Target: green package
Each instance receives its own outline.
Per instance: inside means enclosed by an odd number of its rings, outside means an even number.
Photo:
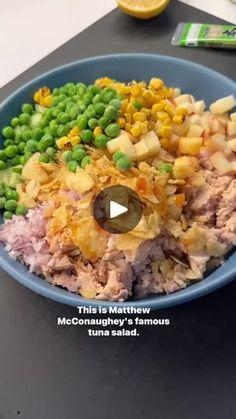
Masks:
[[[236,25],[222,25],[206,24],[192,23],[179,23],[172,39],[172,45],[176,46],[187,47],[197,47],[230,48],[236,48]]]

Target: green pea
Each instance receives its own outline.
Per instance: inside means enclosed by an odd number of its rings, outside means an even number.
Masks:
[[[13,213],[16,209],[17,205],[17,201],[14,199],[10,199],[6,201],[5,205],[5,209],[8,211],[13,211]]]
[[[117,110],[119,110],[121,106],[121,102],[120,100],[115,98],[116,99],[112,99],[109,104],[109,105],[113,107]]]
[[[71,87],[75,86],[76,85],[72,82],[67,82],[64,86],[66,91]]]
[[[108,106],[105,111],[104,116],[105,117],[107,117],[110,121],[114,121],[116,120],[118,116],[118,112],[116,108],[112,106]]]
[[[51,122],[50,120],[49,129],[49,133],[54,137],[58,136],[57,135],[58,125],[57,121],[53,120]]]
[[[60,93],[60,89],[56,87],[57,88],[54,88],[52,93],[54,96],[58,96]]]
[[[106,107],[104,103],[100,102],[94,104],[94,108],[96,112],[96,114],[101,115],[103,115],[105,111]]]
[[[87,128],[88,120],[84,115],[82,115],[78,117],[77,120],[78,128],[79,126],[80,130],[82,130],[86,128]]]
[[[81,135],[81,140],[85,143],[90,143],[93,139],[93,135],[92,131],[88,130],[82,130]]]
[[[108,125],[105,131],[108,137],[113,138],[117,138],[120,133],[120,128],[118,124],[117,123],[113,123],[109,125]]]
[[[20,156],[18,155],[14,157],[11,159],[11,164],[12,166],[16,166],[20,164]]]
[[[101,94],[96,94],[93,99],[92,101],[93,103],[94,104],[102,102],[102,98]]]
[[[75,127],[76,125],[77,127],[77,124],[76,120],[72,120],[69,124],[69,128],[71,129]]]
[[[37,141],[39,141],[43,135],[44,133],[42,129],[40,128],[34,128],[32,131],[32,138],[36,140]]]
[[[5,152],[6,156],[10,158],[14,157],[16,155],[17,151],[17,146],[15,145],[10,145],[6,147]]]
[[[91,118],[88,122],[88,126],[93,130],[98,126],[98,120],[95,118]]]
[[[114,153],[113,157],[113,161],[116,163],[119,159],[125,157],[126,155],[122,152],[118,151]]]
[[[19,118],[17,117],[13,117],[11,121],[11,126],[14,128],[19,125]]]
[[[90,104],[84,113],[85,116],[89,119],[94,118],[96,116],[96,112],[94,107],[91,103],[91,106]]]
[[[24,103],[26,104],[23,104],[21,109],[23,113],[25,113],[31,115],[33,112],[33,108],[32,104],[28,103]]]
[[[67,135],[69,129],[67,125],[59,125],[57,131],[57,133],[58,137],[62,137]]]
[[[6,141],[5,139],[3,143],[4,147],[8,147],[10,145],[14,145],[14,141],[10,139],[7,139]]]
[[[7,126],[2,129],[2,134],[5,138],[9,139],[14,138],[15,133],[14,129],[10,126]]]
[[[27,160],[26,161],[25,155],[23,155],[20,157],[20,161],[21,165],[23,165],[24,166]]]
[[[60,111],[65,111],[66,107],[66,103],[61,101],[60,101],[58,105],[57,106],[59,110],[60,108]]]
[[[4,170],[6,167],[6,163],[2,160],[0,160],[0,170]]]
[[[87,107],[90,103],[91,104],[93,97],[94,96],[90,93],[85,93],[83,97],[83,102]]]
[[[106,117],[105,116],[101,117],[98,121],[99,126],[104,129],[110,124],[110,120]]]
[[[86,156],[86,154],[85,150],[81,149],[76,149],[78,150],[73,151],[72,156],[72,160],[74,160],[80,163],[82,159]]]
[[[17,200],[19,199],[19,195],[17,191],[14,189],[10,188],[6,188],[5,195],[6,199],[9,200]]]
[[[12,219],[13,215],[14,215],[13,212],[9,211],[4,211],[3,215],[4,219]]]
[[[53,97],[52,100],[52,107],[54,107],[58,106],[59,102],[60,104],[60,100],[59,96],[55,96],[57,97]],[[53,114],[53,108],[52,110],[52,116]]]
[[[38,151],[43,152],[45,152],[47,148],[53,144],[54,142],[54,141],[53,137],[49,134],[44,134],[40,141],[37,143],[37,147]]]
[[[0,160],[6,160],[6,158],[7,158],[4,150],[0,150]]]
[[[14,173],[18,173],[21,174],[22,172],[23,166],[21,165],[19,165],[14,167],[13,166],[12,170]],[[20,158],[21,160],[21,157]]]
[[[70,119],[74,120],[76,119],[78,115],[78,111],[77,106],[73,105],[69,110],[68,112],[70,117]]]
[[[24,152],[26,146],[26,143],[22,141],[18,144],[18,148],[21,153],[25,153]]]
[[[61,99],[62,100],[63,100],[67,97],[66,92],[66,88],[63,86],[59,88],[59,96]]]
[[[76,88],[77,93],[79,96],[83,96],[86,93],[87,89],[85,84],[81,83],[77,83]]]
[[[77,144],[73,146],[73,151],[77,150],[78,149],[83,149],[84,151],[84,145],[82,144]]]
[[[53,117],[52,112],[52,110],[48,108],[48,109],[45,110],[44,115],[44,117],[48,120],[46,121],[51,121]]]
[[[31,139],[32,139],[33,136],[32,131],[33,130],[27,129],[21,134],[21,137],[23,141],[27,141]]]
[[[132,161],[126,156],[119,158],[116,163],[118,169],[122,171],[126,171],[131,169],[132,167]]]
[[[2,196],[1,198],[0,196],[0,209],[3,209],[5,206],[6,201],[6,197]]]
[[[33,153],[31,151],[27,150],[25,152],[24,158],[25,156],[25,162],[26,162],[32,157]]]
[[[168,163],[162,163],[158,168],[161,173],[171,173],[173,169],[173,168],[172,164]]]
[[[0,197],[4,196],[5,192],[5,190],[2,184],[0,184]]]
[[[37,144],[38,144],[36,140],[29,140],[28,142],[27,140],[26,146],[28,150],[32,152],[36,152],[37,150]]]
[[[18,204],[15,211],[16,215],[20,215],[22,216],[26,215],[27,211],[28,211],[27,207],[23,204]]]
[[[48,126],[48,120],[44,117],[43,116],[39,123],[39,128],[43,129]]]
[[[66,150],[62,155],[64,161],[67,162],[71,161],[72,159],[72,151],[68,150]]]
[[[68,164],[68,169],[72,172],[76,172],[78,165],[78,164],[75,160],[71,160]]]
[[[80,164],[83,169],[89,164],[91,163],[91,160],[89,156],[85,156],[82,160]]]
[[[92,94],[94,96],[99,93],[101,89],[95,85],[89,85],[87,88],[87,92]]]
[[[95,139],[95,143],[96,147],[101,148],[105,148],[108,140],[107,136],[103,134],[98,134]]]
[[[110,88],[106,88],[104,89],[103,89],[101,93],[102,97],[104,103],[109,103],[112,99],[116,97],[116,91],[114,89]]]
[[[27,113],[23,113],[19,115],[19,120],[21,124],[25,125],[29,125],[30,123],[31,116]]]
[[[70,119],[69,115],[64,112],[61,112],[57,117],[57,121],[62,124],[64,124],[68,123]]]
[[[49,161],[49,156],[45,154],[41,154],[39,160],[41,163],[48,163]]]
[[[140,111],[142,107],[142,105],[140,101],[136,100],[132,102],[132,106],[137,110]]]
[[[57,118],[58,114],[62,111],[58,108],[54,108],[53,110],[52,108],[52,116],[55,118]]]
[[[50,157],[53,158],[55,156],[56,152],[55,148],[51,146],[52,147],[48,147],[46,150],[46,154]]]
[[[86,106],[82,103],[76,105],[78,105],[78,112],[81,114],[85,112],[86,108]]]
[[[68,95],[70,96],[74,96],[77,90],[76,91],[76,86],[74,85],[72,86],[70,86],[67,91],[68,91]]]

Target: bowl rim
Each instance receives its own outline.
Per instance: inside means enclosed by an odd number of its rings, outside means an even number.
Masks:
[[[164,295],[154,295],[141,300],[136,300],[121,302],[117,302],[98,300],[91,300],[85,299],[81,296],[47,283],[45,280],[34,274],[30,274],[27,267],[17,261],[10,258],[3,245],[1,245],[0,252],[0,267],[4,270],[14,279],[31,290],[43,296],[64,304],[75,306],[91,306],[96,307],[103,306],[108,307],[112,306],[125,307],[129,306],[154,309],[161,309],[173,306],[187,302],[205,295],[223,286],[236,278],[236,266],[229,267],[226,272],[221,272],[226,263],[221,267],[217,269],[219,276],[212,281],[210,280],[211,274],[200,282],[192,285],[175,293]],[[51,69],[33,78],[20,86],[0,103],[0,111],[18,95],[23,90],[38,82],[44,78],[58,72],[65,70],[83,63],[87,64],[96,62],[102,60],[119,59],[123,59],[127,58],[132,59],[156,59],[163,60],[170,63],[174,61],[187,66],[206,72],[210,75],[220,77],[224,82],[236,84],[234,80],[212,69],[197,63],[183,59],[159,54],[131,53],[114,54],[100,55],[73,61]],[[27,273],[25,275],[17,269],[18,264],[23,265]],[[236,256],[235,252],[231,257]],[[196,287],[194,286],[201,284],[201,286]]]

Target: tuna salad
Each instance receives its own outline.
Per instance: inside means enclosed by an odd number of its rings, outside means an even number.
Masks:
[[[179,88],[169,87],[159,78],[152,78],[149,83],[133,81],[126,84],[103,76],[91,85],[72,82],[52,90],[45,86],[36,91],[32,103],[23,104],[20,114],[12,118],[10,124],[2,129],[3,147],[0,151],[0,207],[3,212],[4,223],[0,227],[0,239],[10,257],[23,263],[34,273],[53,285],[62,287],[87,299],[122,301],[133,298],[141,299],[151,294],[175,292],[203,279],[204,274],[224,263],[227,254],[236,244],[236,125],[235,99],[233,95],[218,99],[207,109],[204,100],[198,100],[190,94],[182,93]],[[139,222],[133,230],[119,234],[109,233],[98,224],[93,216],[93,204],[97,195],[106,188],[114,185],[124,185],[137,193],[143,205],[143,213]]]

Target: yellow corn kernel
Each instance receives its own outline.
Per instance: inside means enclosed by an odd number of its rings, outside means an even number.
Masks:
[[[42,99],[42,105],[46,107],[50,107],[52,104],[52,95],[49,95],[43,98]]]
[[[150,109],[146,108],[142,108],[142,112],[145,113],[146,116],[149,116],[151,113]]]
[[[102,77],[104,78],[97,79],[95,82],[96,86],[100,87],[103,88],[101,87],[106,87],[112,84],[112,80],[111,79],[107,77]]]
[[[59,138],[56,142],[57,146],[59,149],[63,149],[70,141],[67,136],[66,136]]]
[[[126,120],[127,123],[132,123],[132,114],[129,113],[125,113],[124,116]]]
[[[168,114],[170,116],[174,116],[175,114],[175,108],[169,104],[166,104],[164,108],[164,109]]]
[[[129,113],[133,114],[134,112],[135,114],[136,110],[130,102],[127,106],[126,112]]]
[[[188,110],[184,108],[180,108],[176,109],[176,115],[179,115],[184,116],[188,115]]]
[[[181,115],[175,115],[172,120],[174,124],[181,125],[183,122],[183,116]]]
[[[125,113],[129,102],[128,103],[128,99],[124,99],[121,103],[121,112],[124,113]]]
[[[101,127],[97,126],[94,130],[93,133],[94,139],[97,135],[102,134],[103,131]]]
[[[41,96],[40,91],[36,91],[34,94],[34,101],[37,103],[41,102],[40,101]]]
[[[126,123],[125,127],[125,131],[130,132],[132,127],[131,123]]]
[[[150,91],[146,90],[143,94],[143,96],[145,100],[148,105],[152,105],[153,103],[154,96]]]
[[[142,93],[142,88],[141,86],[137,84],[137,85],[131,87],[131,94],[133,97],[137,97],[141,95]]]
[[[163,121],[164,124],[166,125],[170,125],[171,124],[171,120],[170,117],[166,117]]]
[[[170,139],[168,138],[160,138],[160,143],[163,148],[167,150],[169,148],[170,144]]]
[[[134,137],[139,137],[142,133],[141,124],[140,122],[136,122],[131,129],[130,132]]]
[[[133,115],[133,121],[136,122],[145,122],[147,118],[145,113],[143,112],[135,112]]]
[[[125,127],[126,123],[126,122],[125,118],[118,118],[117,122],[118,124],[121,129]]]
[[[166,97],[169,98],[174,98],[174,89],[172,88],[168,88],[166,92]]]
[[[164,125],[160,128],[159,133],[159,135],[164,138],[169,138],[171,136],[172,132],[172,130],[170,126]]]
[[[161,89],[164,85],[164,84],[163,80],[162,80],[158,78],[152,78],[150,81],[149,85],[154,89],[157,90]]]
[[[80,132],[79,127],[76,126],[72,128],[69,134],[70,138],[71,137],[78,135],[79,135]]]
[[[169,115],[165,112],[157,112],[157,116],[158,120],[159,120],[163,122],[164,122],[164,121],[168,116]]]
[[[153,105],[152,110],[154,113],[160,112],[163,111],[164,107],[163,104],[157,103]]]
[[[144,121],[146,122],[142,122],[141,125],[141,133],[144,134],[148,132],[149,126],[149,125],[148,121]]]
[[[80,143],[81,141],[81,139],[79,135],[78,135],[71,137],[69,140],[69,141],[73,146]]]

